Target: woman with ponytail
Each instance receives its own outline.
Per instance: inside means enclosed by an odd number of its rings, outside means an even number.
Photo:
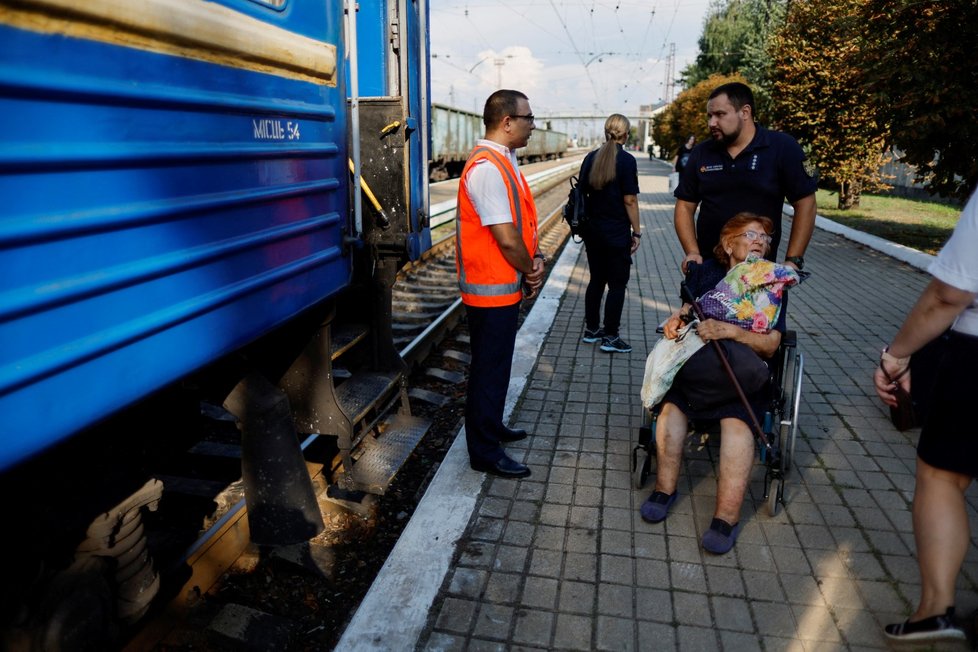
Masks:
[[[637,197],[639,193],[636,158],[622,147],[629,137],[630,122],[623,114],[612,114],[605,122],[604,130],[606,141],[599,149],[588,154],[583,161],[579,177],[585,200],[585,209],[588,219],[583,235],[590,273],[590,279],[585,296],[585,328],[582,340],[588,343],[601,342],[601,351],[627,353],[633,349],[620,336],[619,332],[626,287],[630,274],[631,256],[639,246],[641,235]],[[605,301],[603,326],[600,309],[606,286],[608,291]]]

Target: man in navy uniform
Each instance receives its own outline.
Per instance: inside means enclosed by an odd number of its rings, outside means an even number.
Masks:
[[[781,237],[782,208],[785,198],[794,207],[794,213],[785,262],[801,270],[804,264],[803,256],[814,230],[816,207],[815,195],[817,180],[813,166],[806,162],[804,153],[795,139],[787,134],[766,129],[754,122],[754,99],[751,89],[744,84],[735,82],[719,86],[709,96],[707,111],[711,139],[694,147],[674,193],[677,200],[674,211],[675,228],[686,255],[682,264],[683,272],[690,261],[701,263],[712,256],[723,224],[737,213],[748,211],[774,220],[775,230],[768,257],[776,261]],[[700,214],[694,222],[697,205]]]

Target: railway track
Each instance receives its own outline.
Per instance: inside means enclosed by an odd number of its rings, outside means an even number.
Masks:
[[[228,482],[228,469],[234,469],[241,454],[233,419],[218,406],[204,406],[210,433],[206,439],[190,448],[189,456],[200,460],[187,462],[188,468],[221,466],[226,469],[219,479],[191,480],[173,475],[162,477],[163,486],[174,488],[184,501],[211,496],[217,508],[205,517],[206,530],[165,571],[182,570],[186,578],[178,589],[171,587],[166,605],[153,611],[150,618],[131,635],[125,649],[131,651],[158,649],[161,642],[167,641],[166,650],[175,647],[172,632],[183,629],[228,569],[253,567],[262,553],[250,545],[242,483],[236,479],[217,493],[214,484]],[[410,368],[422,364],[457,325],[463,313],[457,290],[454,256],[454,227],[449,227],[422,259],[403,268],[393,288],[393,327],[395,345]],[[540,215],[541,249],[549,259],[557,255],[569,232],[559,214],[566,197],[566,179],[576,171],[576,164],[563,165],[558,173],[542,172],[530,178]],[[324,496],[335,452],[322,446],[327,437],[311,435],[302,444],[317,494]],[[333,503],[319,499],[328,528],[351,528],[351,518]],[[442,355],[455,360],[455,369],[427,370],[430,374],[450,380],[463,379],[467,356],[453,351]],[[443,402],[438,392],[412,388],[409,393],[413,399],[428,402],[436,411]],[[303,559],[306,566],[310,565],[308,545],[277,553]],[[333,532],[316,538],[328,546],[346,539]],[[358,517],[369,519],[369,507],[363,509]],[[251,613],[246,611],[236,616],[249,621]],[[195,640],[189,647],[201,650],[201,641]]]

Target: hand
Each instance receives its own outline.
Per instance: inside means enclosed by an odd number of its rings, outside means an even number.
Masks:
[[[905,374],[898,379],[897,383],[892,383],[881,368],[878,365],[874,374],[874,385],[877,393],[886,405],[893,407],[897,406],[897,401],[893,393],[894,388],[898,385],[902,386],[908,393],[910,390],[910,373],[909,368]],[[887,373],[892,372],[897,375],[900,370],[896,368],[891,368],[887,366]]]
[[[784,266],[789,267],[798,272],[800,272],[801,271],[795,263],[790,261],[784,261],[783,264]]]
[[[630,253],[633,254],[636,252],[639,247],[641,242],[640,238],[633,235],[631,238],[631,244]]]
[[[677,338],[679,334],[679,330],[685,325],[680,317],[681,310],[678,310],[664,323],[663,328],[664,336],[668,339],[673,340]]]
[[[734,339],[741,329],[735,325],[713,319],[708,319],[699,323],[696,328],[698,335],[705,341],[728,339]]]
[[[687,254],[681,264],[681,270],[684,275],[687,273],[687,269],[688,263],[692,262],[698,264],[698,265],[703,263],[703,259],[701,255],[697,253],[691,253]]]
[[[524,283],[533,289],[537,289],[542,285],[545,271],[545,264],[543,259],[534,256],[532,271],[524,275]]]

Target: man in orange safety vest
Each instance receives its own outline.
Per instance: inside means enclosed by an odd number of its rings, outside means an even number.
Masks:
[[[507,455],[501,444],[526,438],[526,431],[510,429],[503,422],[505,400],[510,378],[520,303],[525,290],[530,297],[542,286],[545,260],[538,247],[536,207],[527,181],[519,170],[515,150],[526,145],[534,128],[534,120],[527,96],[515,90],[498,90],[487,99],[484,110],[485,137],[477,142],[466,163],[459,182],[456,228],[456,260],[459,285],[467,317],[472,352],[465,412],[466,441],[472,469],[507,478],[522,478],[530,475],[530,469]]]

